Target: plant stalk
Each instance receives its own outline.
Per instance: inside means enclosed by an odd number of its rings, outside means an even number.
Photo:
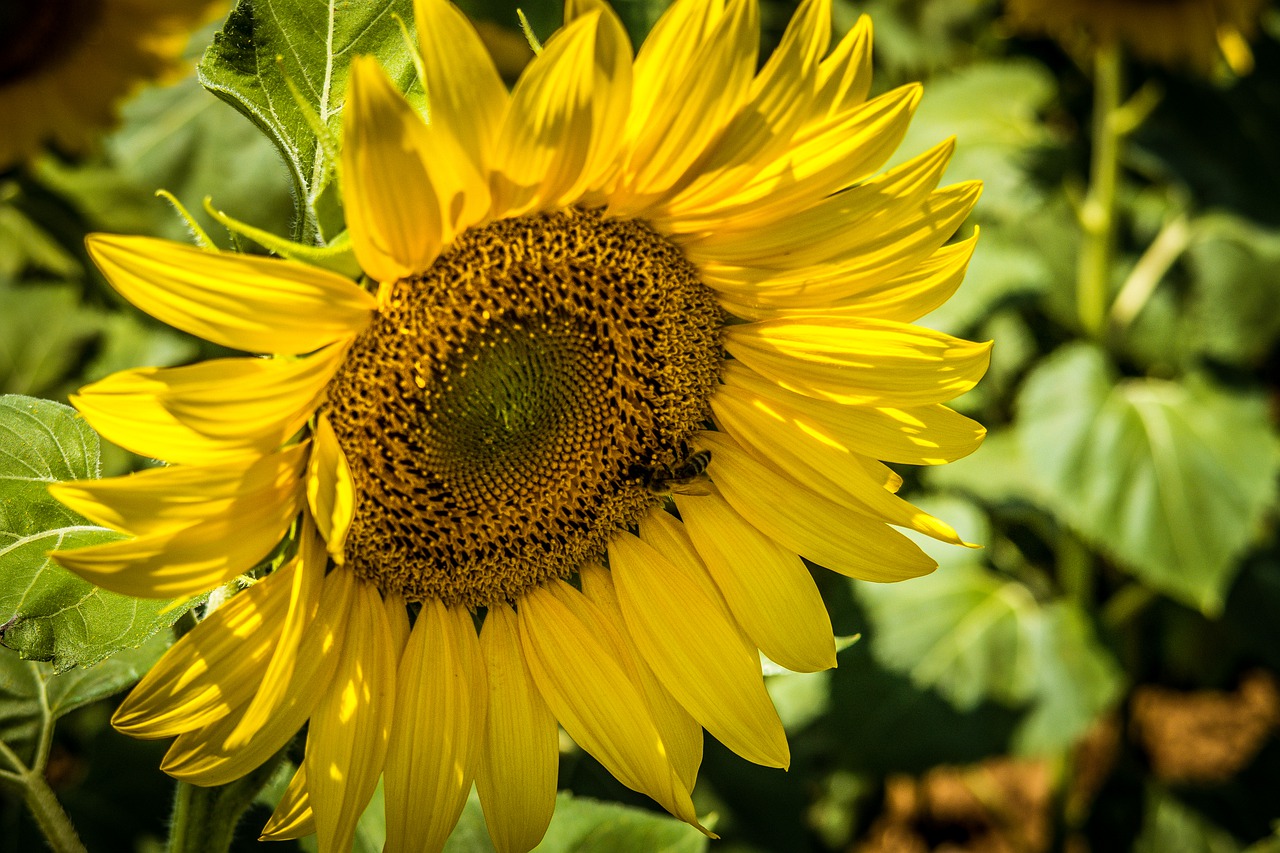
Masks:
[[[1092,131],[1093,150],[1089,185],[1081,212],[1082,240],[1077,288],[1077,306],[1080,323],[1086,335],[1095,340],[1101,340],[1104,334],[1109,304],[1111,272],[1115,247],[1116,213],[1120,151],[1124,131],[1120,119],[1123,78],[1122,57],[1118,43],[1110,41],[1098,45],[1095,55],[1094,101]]]

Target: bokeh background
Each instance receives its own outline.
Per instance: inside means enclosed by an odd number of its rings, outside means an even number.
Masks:
[[[1277,401],[1280,367],[1280,11],[1264,5],[1248,40],[1253,64],[1167,67],[1122,57],[1114,128],[1099,128],[1097,46],[1020,29],[999,0],[834,0],[838,31],[866,13],[875,21],[875,94],[920,79],[926,94],[895,163],[955,134],[959,144],[947,180],[983,179],[986,192],[960,238],[981,228],[978,250],[958,295],[922,323],[967,338],[997,342],[989,376],[955,406],[989,427],[987,444],[969,459],[932,470],[901,468],[905,496],[951,523],[981,551],[921,542],[942,564],[932,577],[885,587],[815,572],[839,634],[853,639],[829,674],[770,674],[768,684],[792,741],[789,773],[748,765],[710,740],[694,802],[713,814],[721,853],[760,851],[1149,851],[1280,851],[1280,542],[1276,537]],[[138,313],[114,294],[85,258],[83,234],[98,230],[190,239],[187,225],[155,191],[170,190],[222,246],[233,241],[202,209],[204,197],[242,221],[287,236],[295,219],[289,174],[275,148],[249,121],[201,88],[193,69],[219,24],[199,30],[187,50],[191,73],[177,83],[143,89],[123,105],[120,122],[88,157],[49,153],[0,175],[0,392],[63,400],[78,386],[129,366],[181,364],[219,353]],[[89,703],[58,720],[46,775],[92,851],[161,851],[173,786],[157,769],[165,744],[128,740],[106,724],[118,696]],[[592,811],[591,798],[653,808],[568,744],[559,782],[576,797],[562,805],[547,850],[699,851],[707,841],[679,825],[623,811]],[[1080,283],[1101,136],[1116,142],[1115,249],[1107,256],[1103,323],[1081,315]],[[474,0],[462,5],[480,23],[503,72],[513,78],[531,54],[510,1]],[[0,648],[0,734],[22,739],[39,671]],[[38,851],[43,843],[18,797],[0,792],[0,851]],[[637,40],[662,10],[665,0],[614,0]],[[761,0],[766,50],[776,43],[795,5],[788,0]],[[235,849],[248,851],[282,786],[272,785],[251,810]],[[533,0],[522,7],[534,32],[546,38],[562,15],[554,0]],[[488,850],[469,807],[450,850]],[[104,474],[122,473],[145,462],[104,444]],[[368,816],[357,849],[381,849],[377,814]],[[1173,2],[1145,4],[1158,17]]]

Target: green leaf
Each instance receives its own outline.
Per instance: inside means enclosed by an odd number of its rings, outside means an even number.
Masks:
[[[401,32],[392,15],[396,13],[412,28],[414,19],[411,0],[359,4],[294,0],[240,0],[198,65],[198,75],[205,87],[250,118],[278,147],[290,169],[296,187],[297,221],[309,224],[312,233],[297,236],[314,236],[321,215],[318,209],[321,196],[331,181],[336,164],[312,131],[309,109],[337,139],[350,61],[355,54],[375,54],[392,79],[404,92],[415,79],[415,69]],[[288,87],[291,81],[301,94],[306,107],[300,105]]]
[[[1240,853],[1242,846],[1237,839],[1167,793],[1152,786],[1148,788],[1142,830],[1134,846],[1135,853]]]
[[[171,641],[167,635],[157,634],[138,648],[125,650],[92,666],[57,674],[49,664],[21,659],[15,651],[0,647],[0,738],[26,760],[31,760],[35,737],[43,721],[52,721],[79,708],[117,693],[139,680],[164,653]]]
[[[99,589],[53,563],[47,555],[51,550],[97,544],[121,538],[121,534],[91,524],[53,499],[46,487],[53,482],[97,477],[99,455],[98,437],[71,408],[53,402],[11,395],[0,397],[0,620],[4,643],[28,659],[51,661],[57,673],[79,666],[91,666],[124,649],[137,647],[153,634],[169,626],[198,601],[194,600],[177,605],[170,600],[136,599]]]
[[[1280,337],[1280,289],[1264,284],[1280,281],[1280,232],[1264,229],[1236,217],[1221,215],[1198,222],[1197,236],[1188,249],[1187,257],[1193,276],[1192,297],[1187,327],[1191,333],[1194,349],[1222,360],[1248,366],[1258,366]]]
[[[1016,434],[1011,428],[989,432],[980,448],[969,456],[948,464],[924,469],[922,473],[925,481],[931,488],[959,492],[970,496],[988,505],[997,505],[1027,502],[1037,493]]]
[[[0,392],[30,394],[50,393],[69,378],[87,344],[99,330],[102,320],[101,315],[84,308],[81,303],[81,289],[75,285],[63,283],[46,283],[12,287],[0,278]]]
[[[1238,568],[1235,560],[1254,538],[1260,519],[1273,498],[1278,458],[1264,396],[1224,392],[1194,378],[1184,383],[1145,379],[1117,382],[1100,351],[1077,343],[1046,359],[1028,379],[1019,398],[1017,430],[1025,459],[1044,504],[1096,548],[1112,556],[1150,586],[1212,614],[1220,612],[1225,593]]]

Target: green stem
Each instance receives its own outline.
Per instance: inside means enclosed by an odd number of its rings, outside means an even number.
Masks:
[[[1099,44],[1095,56],[1094,101],[1092,135],[1093,146],[1090,182],[1081,213],[1083,233],[1077,289],[1077,304],[1080,322],[1086,334],[1097,341],[1103,336],[1108,309],[1111,273],[1115,243],[1115,225],[1120,152],[1123,133],[1119,116],[1123,84],[1121,52],[1116,42]]]
[[[58,801],[56,796],[42,775],[34,773],[28,773],[23,784],[23,792],[24,800],[51,849],[57,853],[86,853],[86,848],[80,840],[72,823]]]
[[[246,776],[226,785],[206,788],[179,781],[176,787],[174,809],[170,830],[168,853],[228,853],[241,816],[274,773],[285,753],[282,749],[277,755]]]

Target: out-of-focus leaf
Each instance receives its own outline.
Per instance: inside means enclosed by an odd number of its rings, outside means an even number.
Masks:
[[[118,533],[91,524],[53,499],[46,487],[52,482],[96,477],[99,465],[97,436],[72,409],[53,402],[11,395],[0,397],[0,620],[4,643],[28,659],[51,661],[57,673],[79,666],[91,666],[124,649],[136,647],[158,631],[169,626],[197,601],[176,605],[170,600],[136,599],[99,589],[53,563],[46,555],[50,550],[105,543],[122,537]]]
[[[989,432],[980,448],[969,456],[948,464],[924,469],[923,474],[926,484],[935,489],[961,492],[991,506],[1028,501],[1037,493],[1018,438],[1012,429]]]
[[[199,78],[207,88],[250,118],[276,145],[288,163],[296,188],[297,220],[314,224],[318,221],[317,204],[336,167],[319,144],[306,114],[289,90],[287,81],[291,81],[313,112],[334,137],[338,137],[350,61],[357,54],[375,55],[402,92],[416,79],[411,55],[393,15],[398,14],[412,32],[414,24],[413,4],[408,0],[361,4],[291,0],[240,0],[198,65]]]
[[[102,324],[102,345],[96,356],[86,369],[83,377],[86,382],[96,381],[116,371],[135,368],[141,365],[162,367],[187,363],[195,359],[199,353],[199,345],[194,338],[167,328],[144,323],[132,312],[110,315]]]
[[[158,633],[138,648],[124,650],[92,666],[57,674],[49,664],[21,659],[16,652],[0,646],[0,738],[25,760],[32,760],[33,741],[43,720],[53,720],[91,703],[121,691],[141,678],[168,648],[170,638]]]
[[[1052,74],[1035,62],[1007,60],[995,62],[981,62],[933,79],[926,85],[923,99],[894,161],[899,163],[950,137],[957,137],[956,151],[946,173],[947,182],[975,179],[983,181],[984,190],[977,216],[982,221],[1013,219],[1042,205],[1043,194],[1029,175],[1031,153],[1051,141],[1040,115],[1056,92]]]
[[[1151,787],[1147,792],[1142,830],[1134,846],[1135,853],[1240,853],[1242,846],[1237,839],[1167,793]]]
[[[1118,701],[1124,684],[1123,674],[1116,660],[1101,644],[1083,612],[1077,606],[1064,602],[1055,602],[1043,608],[1036,638],[1036,680],[1035,701],[1014,734],[1013,747],[1016,752],[1028,755],[1053,754],[1076,742],[1100,715]]]
[[[963,283],[955,296],[920,320],[921,325],[954,334],[964,333],[1009,300],[1038,293],[1050,285],[1050,274],[1039,254],[1024,242],[1013,238],[1001,229],[983,229]]]
[[[1187,256],[1193,275],[1192,299],[1188,325],[1196,349],[1217,359],[1243,365],[1258,365],[1280,337],[1280,232],[1260,228],[1242,219],[1222,215],[1201,221]]]
[[[68,378],[86,345],[98,331],[102,321],[101,315],[84,308],[81,303],[81,290],[76,284],[48,283],[12,286],[0,278],[0,392],[19,394],[49,394]]]
[[[26,269],[30,268],[59,277],[71,277],[79,272],[78,263],[54,239],[16,207],[4,201],[5,187],[0,183],[0,281],[15,278]]]
[[[1211,614],[1220,611],[1224,594],[1237,568],[1235,559],[1255,536],[1257,523],[1274,495],[1278,459],[1264,398],[1259,396],[1229,393],[1194,380],[1182,384],[1153,380],[1129,380],[1117,383],[1101,353],[1085,344],[1071,345],[1043,362],[1029,378],[1019,399],[1017,430],[1026,462],[1043,502],[1095,547],[1109,554],[1151,586]]]

